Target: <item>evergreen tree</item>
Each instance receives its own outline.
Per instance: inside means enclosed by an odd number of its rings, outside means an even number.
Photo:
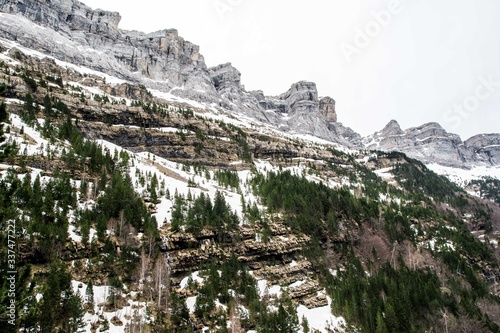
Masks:
[[[83,326],[83,322],[82,318],[84,313],[81,300],[79,296],[74,294],[71,285],[71,278],[70,274],[66,272],[65,266],[63,262],[55,261],[51,264],[48,275],[42,289],[42,298],[37,307],[37,322],[42,332],[52,332],[60,330],[64,332],[75,333]]]
[[[184,220],[184,203],[182,198],[178,195],[176,195],[174,199],[174,202],[172,210],[171,231],[176,232],[180,231],[182,224],[183,226]]]
[[[376,323],[376,333],[387,333],[389,332],[386,325],[383,317],[381,312],[379,311],[377,312]]]
[[[304,315],[302,318],[302,322],[301,324],[302,328],[302,332],[305,333],[309,333],[310,331],[309,324],[307,319]]]
[[[399,332],[399,327],[398,322],[399,320],[394,308],[391,302],[389,301],[388,301],[385,306],[385,321],[387,324],[387,329],[391,332]]]
[[[7,110],[6,105],[3,101],[1,104],[0,102],[0,122],[7,122],[8,120],[8,114]]]
[[[44,106],[44,112],[46,117],[51,117],[53,114],[52,106],[52,102],[50,97],[47,93],[44,98],[43,104]]]
[[[220,191],[216,191],[213,207],[213,211],[212,218],[213,216],[212,224],[215,228],[220,229],[224,226],[224,222],[228,221],[229,220],[228,215],[228,208],[225,201],[224,197]]]
[[[22,115],[22,119],[28,124],[33,124],[36,119],[35,112],[35,108],[34,104],[35,102],[32,95],[28,92],[25,96],[23,109],[24,111]]]
[[[2,123],[8,122],[8,114],[6,106],[4,102],[0,103],[0,162],[3,161],[8,158],[15,154],[16,154],[16,145],[13,143],[9,144],[4,142],[6,139],[4,133],[4,124]]]
[[[189,318],[189,311],[186,304],[184,300],[180,299],[179,295],[174,292],[171,295],[171,315],[170,319],[173,326],[173,330],[177,332],[184,331],[190,327]]]
[[[89,282],[87,285],[85,293],[85,298],[86,296],[85,302],[88,309],[92,309],[93,311],[94,305],[94,292],[93,287],[92,280],[89,280]]]

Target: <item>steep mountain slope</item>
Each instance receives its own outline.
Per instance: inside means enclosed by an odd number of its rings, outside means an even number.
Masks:
[[[53,2],[51,7],[40,1],[3,1],[1,12],[0,30],[7,39],[0,39],[0,162],[0,190],[1,256],[9,266],[1,266],[0,317],[8,331],[75,332],[162,332],[237,332],[356,331],[360,332],[485,331],[498,332],[500,323],[499,268],[500,208],[495,202],[495,182],[460,184],[475,196],[402,153],[347,149],[361,144],[361,137],[338,123],[333,98],[319,98],[315,84],[301,80],[280,96],[267,97],[261,92],[245,92],[238,71],[229,64],[206,68],[195,47],[170,30],[150,35],[118,30],[118,14],[94,11],[75,1]],[[375,140],[411,147],[411,138],[443,137],[442,144],[429,139],[435,150],[459,162],[469,145],[495,150],[495,136],[477,137],[464,147],[436,123],[404,132],[393,121]],[[84,57],[95,52],[96,44],[103,52],[84,66],[74,48]],[[131,50],[140,54],[135,65],[129,56],[119,58]],[[48,49],[41,37],[61,42]],[[480,152],[465,163],[478,163]],[[48,28],[34,27],[32,20]]]
[[[500,134],[481,134],[473,137],[463,142],[458,135],[446,132],[438,123],[429,123],[416,127],[407,129],[403,131],[395,120],[391,120],[382,130],[371,135],[363,139],[364,146],[369,149],[377,149],[385,151],[391,151],[395,150],[403,152],[414,158],[421,160],[428,163],[433,163],[460,168],[486,165],[495,166],[500,164]]]
[[[288,92],[276,97],[266,97],[261,91],[247,92],[241,84],[238,71],[228,63],[208,69],[198,47],[179,36],[176,30],[164,30],[148,34],[131,31],[125,31],[118,28],[120,18],[119,14],[98,10],[94,10],[75,0],[68,2],[52,2],[51,7],[41,0],[25,1],[9,1],[0,4],[0,36],[15,41],[28,48],[37,50],[63,60],[134,82],[139,82],[148,87],[219,108],[241,113],[287,131],[309,134],[349,146],[360,146],[360,136],[336,121],[334,106],[331,98],[319,101],[315,83],[299,82],[293,85]]]
[[[438,124],[432,123],[409,129],[396,135],[385,132],[396,125],[389,123],[387,128],[363,139],[356,133],[338,122],[334,99],[329,97],[319,98],[315,83],[302,81],[291,85],[290,89],[279,96],[265,96],[262,91],[246,91],[240,80],[241,73],[229,63],[207,68],[198,46],[184,40],[175,29],[163,30],[147,34],[134,31],[125,31],[118,28],[120,17],[118,13],[92,9],[75,0],[67,2],[56,1],[47,6],[45,2],[38,0],[23,1],[9,0],[0,4],[0,36],[13,40],[24,46],[72,63],[83,66],[154,89],[190,100],[200,102],[208,107],[247,116],[286,132],[311,135],[352,148],[377,149],[387,151],[396,150],[427,162],[436,162],[443,165],[468,168],[478,165],[499,165],[499,134],[478,135],[464,142],[457,135],[448,133]]]
[[[1,183],[3,231],[10,224],[16,225],[16,315],[13,323],[28,330],[74,332],[81,326],[87,331],[114,331],[167,329],[177,331],[268,331],[349,330],[372,331],[413,331],[426,328],[445,329],[498,330],[498,226],[499,207],[469,196],[455,185],[427,170],[423,164],[398,153],[342,152],[329,145],[302,140],[176,100],[159,99],[140,86],[93,74],[87,70],[53,60],[3,41],[0,84],[6,124],[2,158],[5,164]],[[8,292],[2,293],[2,305],[9,301]],[[7,244],[8,236],[4,231],[1,244]],[[2,318],[8,318],[8,309],[4,306]],[[10,288],[3,283],[2,292]]]

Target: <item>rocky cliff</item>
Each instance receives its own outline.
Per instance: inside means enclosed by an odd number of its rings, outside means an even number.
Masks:
[[[149,87],[169,92],[174,87],[196,91],[204,90],[204,94],[199,93],[196,98],[214,101],[215,90],[208,74],[203,57],[199,52],[199,47],[185,40],[173,29],[159,31],[147,34],[131,31],[123,31],[117,27],[121,18],[118,13],[92,9],[77,1],[53,1],[49,7],[44,1],[31,0],[23,1],[11,0],[0,3],[0,11],[4,13],[0,22],[0,36],[17,42],[22,45],[71,63],[87,67],[121,78],[135,82],[148,82]],[[41,29],[32,23],[48,29]]]
[[[265,96],[262,91],[247,92],[241,82],[241,73],[229,63],[207,68],[198,46],[185,40],[173,29],[159,31],[147,34],[135,31],[126,31],[118,28],[121,17],[118,13],[92,9],[76,0],[62,1],[52,1],[50,7],[42,0],[9,0],[0,2],[0,37],[12,40],[24,46],[76,65],[83,66],[129,81],[143,84],[149,88],[155,89],[231,112],[241,113],[285,131],[314,135],[318,137],[352,147],[360,146],[360,137],[350,129],[337,122],[337,116],[335,110],[335,101],[331,98],[319,99],[315,83],[303,81],[293,84],[288,91],[277,97]]]
[[[456,167],[470,167],[474,165],[498,165],[500,161],[499,134],[478,135],[463,142],[460,136],[446,132],[438,123],[430,123],[402,131],[397,122],[392,121],[381,131],[362,139],[360,135],[338,121],[334,98],[320,97],[315,82],[300,81],[291,85],[289,90],[278,96],[267,96],[261,91],[246,91],[241,81],[241,73],[229,63],[208,68],[197,45],[183,39],[174,28],[150,33],[123,30],[119,28],[120,17],[119,13],[93,9],[75,0],[52,1],[50,6],[43,0],[2,0],[0,4],[0,37],[66,62],[85,67],[176,96],[199,102],[213,109],[238,115],[244,115],[284,132],[312,135],[351,148],[362,148],[400,151],[425,162],[433,162]]]
[[[498,165],[500,164],[500,134],[481,134],[474,136],[464,142],[465,147],[470,151],[474,153],[476,160],[483,162],[487,164]]]
[[[475,165],[498,165],[500,162],[500,134],[484,134],[475,136],[464,142],[458,135],[448,132],[437,123],[432,122],[424,124],[420,126],[402,130],[399,124],[395,120],[391,120],[382,130],[371,135],[363,139],[363,142],[367,148],[388,151],[400,151],[412,157],[428,163],[436,163],[448,166],[457,167],[469,167]]]

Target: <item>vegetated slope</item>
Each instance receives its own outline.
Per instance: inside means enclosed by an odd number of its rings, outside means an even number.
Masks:
[[[480,197],[488,199],[500,205],[500,180],[496,178],[489,176],[485,176],[480,179],[475,179],[470,181],[467,185],[470,189],[478,193]]]
[[[157,99],[146,88],[78,72],[80,68],[64,68],[47,58],[32,57],[14,49],[2,51],[0,81],[2,134],[2,177],[0,181],[2,256],[8,257],[8,225],[16,225],[16,326],[3,325],[11,330],[76,332],[80,327],[88,331],[230,331],[287,332],[334,329],[341,331],[383,332],[442,331],[499,331],[498,256],[495,250],[498,227],[493,218],[497,211],[426,168],[423,164],[400,153],[341,151],[332,146],[294,139],[201,107]],[[9,284],[1,279],[2,320],[8,320]],[[481,233],[481,241],[470,232]]]

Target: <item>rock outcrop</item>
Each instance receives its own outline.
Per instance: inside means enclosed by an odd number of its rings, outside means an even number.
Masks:
[[[286,101],[287,111],[291,117],[292,116],[305,113],[318,112],[319,105],[317,87],[316,89],[316,84],[312,82],[300,81],[301,82],[294,83],[288,91],[280,96],[280,99]]]
[[[117,39],[121,34],[118,28],[121,17],[118,12],[100,11],[95,11],[81,3],[76,1],[56,0],[52,0],[49,7],[46,1],[26,0],[22,1],[12,0],[6,0],[0,4],[2,11],[8,13],[19,14],[41,25],[63,33],[71,37],[73,30],[85,31],[92,34],[106,35],[113,39]]]
[[[320,99],[319,104],[319,113],[328,123],[332,123],[337,122],[337,115],[335,109],[335,103],[336,103],[334,99],[330,97],[325,97]]]
[[[381,133],[385,136],[395,136],[399,135],[404,134],[404,132],[401,128],[399,124],[396,120],[391,120],[384,128]]]
[[[238,92],[241,88],[241,73],[229,63],[218,65],[209,69],[210,77],[217,91],[222,92]]]
[[[0,36],[15,41],[24,46],[52,56],[58,59],[86,67],[130,81],[146,83],[148,87],[166,91],[178,87],[179,93],[187,89],[200,100],[216,101],[216,93],[207,71],[207,67],[197,45],[183,39],[174,28],[146,34],[135,31],[125,31],[117,28],[121,18],[118,13],[92,9],[77,0],[59,1],[52,1],[49,7],[44,0],[9,0],[0,5],[1,16],[0,25]],[[40,29],[32,24],[34,23],[49,29]]]
[[[163,249],[168,255],[169,266],[173,274],[199,269],[199,264],[211,258],[230,258],[232,254],[236,254],[239,261],[247,263],[255,269],[261,269],[263,262],[279,259],[283,261],[286,257],[300,252],[305,244],[308,244],[310,240],[308,236],[299,236],[294,234],[285,226],[277,223],[271,227],[272,234],[268,241],[264,242],[257,236],[262,231],[248,227],[240,227],[234,232],[228,232],[223,235],[212,230],[204,230],[195,235],[188,232],[174,233],[165,228],[160,230],[163,241]]]

